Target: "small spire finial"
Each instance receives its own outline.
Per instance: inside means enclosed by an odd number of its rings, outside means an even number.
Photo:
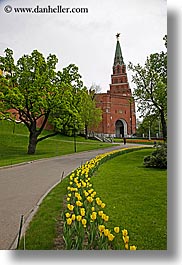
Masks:
[[[117,40],[119,40],[120,34],[121,33],[117,33],[116,36]]]
[[[117,40],[115,54],[114,62],[114,66],[118,65],[117,64],[121,65],[125,64],[124,63],[121,50],[119,39],[120,35],[120,33],[117,33],[116,36]]]

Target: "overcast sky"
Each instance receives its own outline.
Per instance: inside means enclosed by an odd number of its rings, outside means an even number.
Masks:
[[[0,55],[3,55],[5,48],[10,47],[14,52],[15,59],[17,59],[24,54],[29,54],[35,49],[39,50],[47,57],[49,53],[56,54],[59,60],[58,67],[60,70],[72,63],[77,65],[85,85],[89,88],[94,83],[101,86],[103,92],[106,92],[109,88],[116,44],[116,33],[121,33],[120,38],[120,42],[125,64],[127,65],[130,61],[135,64],[139,63],[144,64],[146,57],[152,53],[159,52],[165,50],[164,45],[163,38],[167,31],[167,7],[166,0],[65,0],[26,0],[0,0]],[[13,11],[7,14],[4,9],[8,4],[13,8],[22,7],[29,7],[34,8],[38,5],[43,8],[49,5],[53,8],[59,5],[70,8],[77,7],[88,8],[88,13],[48,13],[16,13]],[[129,74],[129,80],[131,80],[131,74]],[[130,81],[131,89],[133,86]]]

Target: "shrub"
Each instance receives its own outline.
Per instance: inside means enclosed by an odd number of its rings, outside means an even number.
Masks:
[[[159,168],[163,169],[167,169],[167,144],[159,144],[161,145],[156,145],[156,150],[154,150],[150,156],[148,156],[144,157],[144,166],[147,167]]]

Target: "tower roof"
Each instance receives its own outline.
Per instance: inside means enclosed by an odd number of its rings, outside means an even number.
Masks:
[[[114,64],[115,67],[118,63],[120,65],[124,64],[123,58],[120,45],[119,39],[120,33],[117,33],[116,38],[117,36],[117,41],[115,53]]]

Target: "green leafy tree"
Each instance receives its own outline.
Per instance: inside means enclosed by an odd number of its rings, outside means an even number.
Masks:
[[[136,86],[134,90],[134,96],[137,103],[138,109],[141,114],[141,117],[144,117],[148,115],[155,115],[160,117],[162,127],[162,131],[164,139],[168,138],[167,137],[167,52],[163,52],[152,54],[148,57],[143,68],[140,64],[135,66],[130,62],[128,68],[133,71],[132,81]],[[165,46],[167,49],[167,36],[164,37],[165,42]]]
[[[73,89],[71,86],[67,86],[70,88],[66,91],[66,96],[67,100],[66,100],[65,104],[56,106],[52,112],[50,116],[49,121],[54,127],[62,133],[66,135],[73,135],[75,132],[83,130],[84,126],[80,116],[80,106],[82,90],[81,90],[75,94],[73,93]]]
[[[81,102],[82,94],[84,89],[80,74],[78,72],[78,67],[71,63],[68,67],[64,68],[62,72],[60,70],[57,74],[57,85],[61,87],[63,83],[66,83],[67,88],[65,92],[64,96],[65,97],[60,100],[64,101],[64,104],[57,104],[51,113],[49,118],[49,122],[57,129],[61,132],[68,135],[72,135],[74,131],[77,131],[83,129],[83,124],[81,120],[80,114]]]
[[[98,125],[98,124],[101,120],[101,110],[96,107],[96,103],[93,94],[93,92],[87,90],[86,86],[82,89],[75,89],[74,87],[70,86],[68,93],[69,101],[64,105],[64,109],[61,109],[60,106],[59,106],[53,110],[52,114],[50,116],[50,122],[63,133],[69,135],[73,135],[73,133],[80,131],[84,131],[85,133],[85,137],[88,138],[88,133],[89,129]]]
[[[137,126],[137,130],[136,132],[137,136],[142,137],[144,133],[144,136],[147,137],[149,136],[149,128],[150,130],[151,137],[156,137],[158,134],[158,137],[161,137],[161,125],[160,118],[155,115],[149,115],[145,117],[144,118],[142,121],[138,122]]]
[[[1,116],[7,117],[8,109],[14,109],[18,114],[20,119],[27,127],[29,131],[29,135],[28,154],[34,154],[35,152],[37,143],[47,138],[56,135],[59,131],[61,125],[62,127],[64,122],[56,122],[55,131],[45,136],[40,136],[51,114],[58,108],[65,113],[69,113],[72,108],[70,105],[70,97],[72,97],[72,92],[77,89],[81,84],[80,77],[75,66],[71,65],[67,68],[63,69],[63,73],[55,71],[58,60],[55,55],[49,55],[46,60],[41,53],[35,50],[29,55],[25,55],[18,60],[17,63],[14,62],[13,51],[6,48],[4,57],[0,56],[0,68],[3,74],[0,77],[0,110]],[[41,126],[38,127],[38,123],[41,118]],[[74,81],[74,86],[71,85]]]
[[[85,131],[85,136],[87,140],[88,136],[89,129],[97,127],[102,118],[102,110],[96,107],[95,96],[95,91],[90,89],[89,91],[86,89],[85,89],[82,94],[81,106],[81,110],[80,114],[82,122],[83,122]]]

